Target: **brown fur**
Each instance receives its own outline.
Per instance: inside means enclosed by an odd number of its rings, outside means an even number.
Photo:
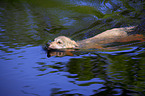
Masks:
[[[64,36],[60,36],[56,38],[55,38],[54,42],[51,42],[49,48],[56,49],[69,48],[76,48],[78,45],[75,41],[70,39],[70,38]]]
[[[135,34],[137,35],[128,35],[128,32],[132,31],[130,30],[136,27],[125,27],[123,28],[116,28],[109,30],[108,30],[97,35],[91,38],[90,38],[76,42],[75,41],[70,39],[70,38],[64,36],[60,36],[56,38],[55,39],[54,41],[50,43],[50,45],[48,49],[55,49],[70,48],[80,48],[84,49],[95,48],[100,49],[104,47],[105,45],[106,44],[116,42],[128,42],[137,40],[144,41],[145,41],[144,37],[142,36],[144,35]]]

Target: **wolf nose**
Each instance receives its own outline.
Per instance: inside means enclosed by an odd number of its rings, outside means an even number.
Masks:
[[[46,45],[47,47],[50,46],[50,43],[47,43]]]

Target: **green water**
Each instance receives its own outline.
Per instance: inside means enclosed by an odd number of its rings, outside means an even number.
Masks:
[[[139,25],[144,20],[145,12],[145,3],[143,0],[133,1],[129,0],[125,1],[126,0],[1,0],[0,3],[0,96],[145,96],[145,51],[144,42],[133,46],[126,47],[116,50],[77,50],[67,53],[59,51],[55,52],[49,52],[45,51],[42,47],[45,41],[51,42],[56,36],[64,35],[71,38],[76,41],[88,38],[109,29],[118,27],[133,26]]]

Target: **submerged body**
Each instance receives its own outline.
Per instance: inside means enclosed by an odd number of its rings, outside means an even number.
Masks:
[[[70,38],[64,36],[60,36],[56,38],[55,39],[54,41],[50,43],[48,49],[56,49],[69,48],[84,49],[88,49],[92,48],[99,49],[104,48],[106,45],[105,44],[116,42],[123,42],[138,41],[138,40],[141,41],[145,41],[144,36],[142,35],[137,34],[129,35],[129,31],[130,32],[136,27],[132,26],[134,27],[126,27],[120,28],[116,28],[109,30],[103,32],[91,38],[86,39],[76,42],[75,41],[70,39]]]

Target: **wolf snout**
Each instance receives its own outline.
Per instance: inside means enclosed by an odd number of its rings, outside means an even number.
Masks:
[[[50,43],[46,43],[46,46],[49,47],[50,45]]]
[[[50,43],[46,43],[47,50],[48,50],[52,49],[50,47]]]

